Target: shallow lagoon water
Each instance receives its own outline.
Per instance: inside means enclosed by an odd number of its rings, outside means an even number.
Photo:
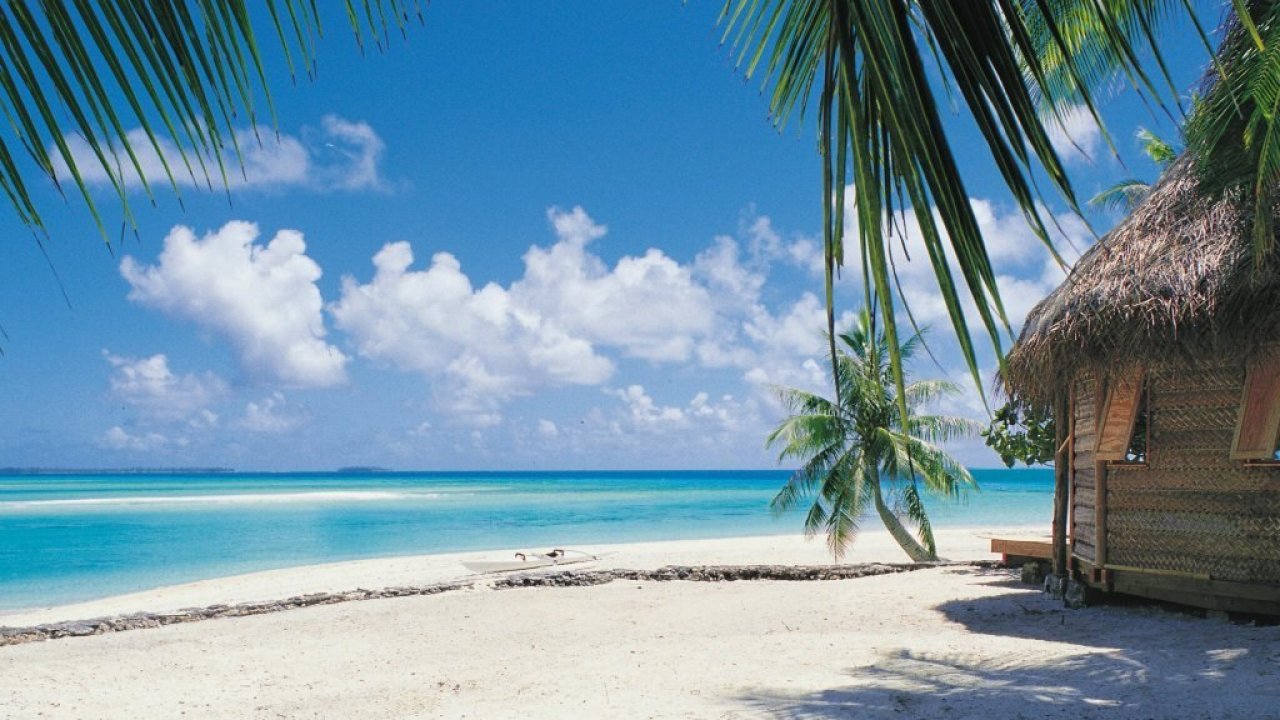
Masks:
[[[294,474],[122,475],[0,475],[0,610],[72,602],[160,586],[259,570],[373,557],[518,547],[586,546],[606,543],[799,533],[803,516],[798,511],[775,517],[767,504],[789,474],[785,471],[689,471],[685,472],[589,472]],[[955,504],[927,500],[934,526],[980,526],[1050,524],[1053,471],[1043,469],[973,471],[981,489]]]

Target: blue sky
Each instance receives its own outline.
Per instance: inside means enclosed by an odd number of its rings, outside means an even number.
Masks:
[[[227,192],[184,186],[181,203],[162,187],[153,206],[138,188],[130,194],[139,229],[108,251],[81,202],[61,199],[47,182],[36,193],[51,230],[43,251],[8,211],[0,219],[9,244],[0,295],[4,356],[0,361],[0,466],[112,467],[210,465],[276,470],[371,465],[408,469],[703,468],[775,467],[762,439],[782,416],[769,388],[775,384],[824,388],[819,259],[819,169],[812,121],[774,129],[757,81],[744,81],[714,27],[720,2],[664,3],[433,3],[407,37],[361,57],[339,14],[328,17],[314,80],[291,84],[279,53],[267,52],[280,134],[259,146],[245,120],[246,171]],[[962,113],[952,116],[959,157],[1002,279],[1010,314],[1018,319],[1062,278],[1021,220]],[[1089,159],[1061,143],[1082,198],[1126,176],[1153,177],[1132,136],[1140,124],[1174,138],[1171,125],[1118,85],[1102,108],[1122,158],[1109,157],[1095,128],[1080,115],[1067,128]],[[926,268],[900,262],[904,287],[918,317],[935,326],[931,343],[943,367],[919,362],[917,374],[954,377],[967,391],[938,409],[980,418],[983,409],[957,356]],[[1169,34],[1179,87],[1192,88],[1204,61],[1189,33],[1178,27]],[[1083,224],[1060,207],[1070,255],[1092,241]],[[973,440],[952,448],[970,465],[995,466],[995,456]],[[121,218],[106,187],[96,194],[113,229]],[[847,312],[862,294],[848,279],[839,288]],[[1088,218],[1100,232],[1117,220],[1101,212]]]

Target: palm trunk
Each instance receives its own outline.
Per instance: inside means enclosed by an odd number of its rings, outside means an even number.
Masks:
[[[873,477],[872,483],[874,504],[881,519],[886,528],[897,543],[906,552],[913,562],[924,562],[937,560],[937,556],[919,543],[903,525],[899,519],[885,503],[882,496],[878,474]]]

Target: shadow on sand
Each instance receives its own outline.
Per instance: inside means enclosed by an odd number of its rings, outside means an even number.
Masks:
[[[991,642],[958,636],[952,651],[939,651],[937,642],[928,644],[930,651],[916,651],[912,637],[904,637],[899,648],[883,649],[872,663],[844,670],[849,683],[815,693],[795,695],[763,691],[739,697],[754,715],[781,718],[981,718],[988,720],[1011,718],[1106,718],[1142,720],[1148,718],[1280,718],[1280,628],[1235,625],[1149,605],[1128,604],[1069,610],[1039,591],[1011,579],[1007,570],[957,570],[975,576],[978,585],[1006,588],[1001,594],[949,601],[933,608],[965,635],[991,636]]]

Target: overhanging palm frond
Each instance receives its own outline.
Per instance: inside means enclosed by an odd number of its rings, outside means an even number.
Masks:
[[[1172,3],[1147,0],[979,0],[961,3],[912,0],[726,0],[723,8],[724,38],[737,49],[737,60],[747,76],[763,75],[778,126],[817,103],[819,151],[823,160],[825,283],[834,362],[834,279],[845,259],[844,184],[855,186],[854,207],[868,296],[882,315],[901,415],[906,415],[904,385],[885,218],[909,209],[914,215],[964,359],[978,387],[981,379],[961,295],[968,294],[999,358],[1009,326],[990,261],[934,93],[928,57],[935,58],[941,78],[967,106],[1002,177],[1037,236],[1056,257],[1032,175],[1043,171],[1066,203],[1080,211],[1069,181],[1039,114],[1045,107],[1057,123],[1066,104],[1083,103],[1095,117],[1088,64],[1119,66],[1129,72],[1134,82],[1154,93],[1155,87],[1139,62],[1136,48],[1145,40],[1160,59],[1152,31]],[[1076,24],[1104,29],[1107,42],[1086,47],[1063,35],[1060,17],[1069,9]],[[1057,60],[1046,66],[1045,46],[1058,50]],[[947,253],[957,258],[961,277],[953,276]]]
[[[260,102],[274,125],[274,117],[260,43],[254,32],[253,15],[264,10],[269,14],[289,66],[313,67],[314,43],[322,28],[318,3],[306,0],[268,0],[264,3],[230,0],[49,0],[36,3],[12,2],[0,6],[0,106],[7,121],[7,132],[0,133],[0,188],[22,222],[38,230],[45,226],[32,196],[30,162],[62,191],[64,180],[81,196],[102,231],[102,222],[85,177],[105,177],[114,190],[127,221],[132,219],[125,190],[126,178],[136,177],[150,196],[152,182],[166,179],[176,194],[178,173],[209,183],[225,183],[240,155],[234,124],[257,127]],[[344,0],[345,12],[359,43],[373,37],[380,47],[391,28],[403,28],[420,9],[417,0]],[[161,162],[165,178],[147,177],[139,160],[138,137]],[[81,139],[90,155],[77,154],[68,138]],[[131,139],[128,127],[137,126],[142,132]]]
[[[1188,147],[1196,156],[1205,190],[1211,195],[1232,190],[1242,191],[1253,206],[1254,256],[1260,266],[1275,258],[1275,203],[1280,182],[1280,15],[1280,4],[1259,0],[1238,0],[1233,3],[1236,13],[1218,53],[1219,72],[1213,75],[1188,121],[1185,133]]]

